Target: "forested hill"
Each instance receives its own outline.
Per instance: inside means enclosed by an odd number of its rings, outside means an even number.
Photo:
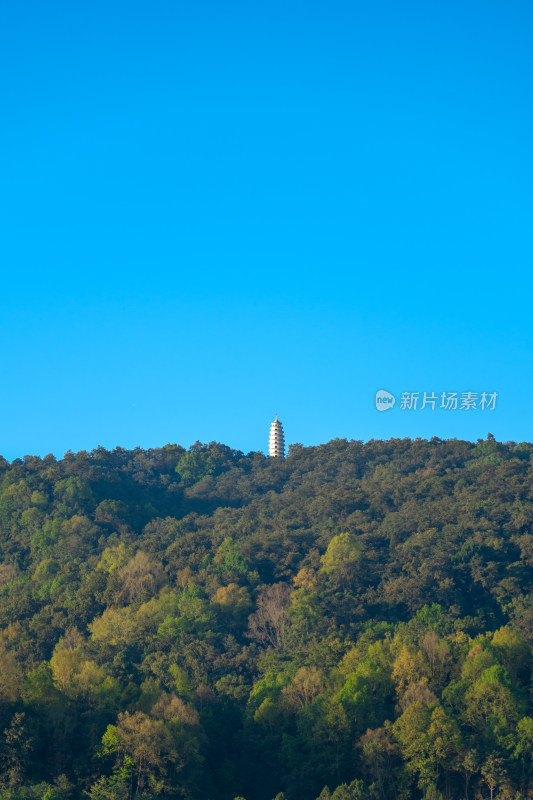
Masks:
[[[533,716],[531,682],[533,631],[533,444],[498,443],[491,436],[477,443],[454,440],[333,441],[318,447],[293,446],[285,460],[238,452],[216,443],[145,450],[106,449],[0,463],[0,799],[121,800],[148,798],[199,800],[389,800],[524,799],[533,797]]]

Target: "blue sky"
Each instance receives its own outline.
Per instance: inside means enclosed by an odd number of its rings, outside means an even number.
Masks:
[[[101,1],[86,3],[21,1],[1,9],[0,50],[2,93],[0,220],[2,387],[0,394],[0,451],[7,458],[104,446],[145,447],[216,440],[244,450],[265,449],[268,426],[275,413],[284,421],[287,441],[315,444],[337,436],[362,439],[396,436],[483,438],[489,430],[499,439],[533,440],[532,324],[533,101],[533,14],[530,3],[460,2],[206,3]],[[374,394],[379,388],[391,391],[498,391],[495,411],[375,411]]]

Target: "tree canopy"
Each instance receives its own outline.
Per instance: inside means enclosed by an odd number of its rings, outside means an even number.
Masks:
[[[238,452],[218,443],[195,444],[188,450],[173,444],[150,450],[104,450],[0,461],[0,800],[142,800],[146,798],[197,800],[452,800],[521,800],[533,796],[533,712],[531,684],[533,657],[533,444],[500,443],[491,438],[476,443],[454,440],[333,441],[318,447],[293,446],[285,460]]]

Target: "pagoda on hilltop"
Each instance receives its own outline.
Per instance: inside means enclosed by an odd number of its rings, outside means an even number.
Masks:
[[[271,457],[279,457],[283,458],[285,454],[285,446],[283,428],[282,423],[278,420],[277,415],[275,419],[271,424],[270,428],[268,456]]]

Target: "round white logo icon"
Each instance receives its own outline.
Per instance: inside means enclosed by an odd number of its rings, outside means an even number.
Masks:
[[[386,411],[392,409],[395,404],[396,399],[392,393],[382,389],[377,391],[375,397],[375,401],[376,409],[381,412]]]

